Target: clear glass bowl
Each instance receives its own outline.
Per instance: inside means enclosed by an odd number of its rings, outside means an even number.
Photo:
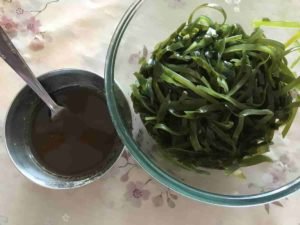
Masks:
[[[133,73],[139,70],[138,60],[142,57],[148,57],[156,44],[169,36],[182,22],[186,20],[193,9],[206,1],[192,0],[138,0],[129,8],[116,30],[111,42],[108,52],[105,71],[106,91],[109,108],[115,126],[121,138],[129,151],[143,168],[158,181],[177,192],[192,199],[214,204],[232,206],[248,206],[266,203],[287,196],[300,188],[300,117],[299,113],[287,137],[283,140],[280,133],[276,134],[270,155],[273,159],[274,163],[266,163],[242,169],[247,179],[241,179],[234,176],[225,176],[224,171],[210,170],[211,175],[204,175],[183,169],[164,159],[156,149],[156,144],[147,132],[140,119],[139,115],[134,112],[130,97],[131,93],[131,85],[136,81]],[[266,17],[275,20],[299,21],[300,0],[294,0],[285,1],[279,0],[249,1],[225,0],[208,1],[221,5],[227,11],[228,17],[227,23],[240,23],[249,34],[253,30],[252,21]],[[120,100],[116,96],[114,87],[115,82],[120,86],[130,104],[132,124],[125,114],[117,105]],[[268,37],[284,42],[298,30],[292,29],[282,29],[266,28],[265,31]],[[217,20],[222,20],[214,10],[204,10],[203,13]],[[296,72],[300,71],[298,66]],[[290,59],[297,56],[293,55]]]

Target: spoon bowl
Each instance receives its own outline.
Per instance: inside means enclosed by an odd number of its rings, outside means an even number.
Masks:
[[[106,158],[105,163],[101,165],[94,170],[77,176],[65,176],[59,175],[47,169],[38,161],[33,153],[31,134],[30,130],[37,106],[43,103],[34,92],[26,85],[18,94],[12,103],[7,115],[5,126],[5,141],[8,152],[13,162],[17,168],[22,174],[35,183],[44,187],[52,189],[68,189],[80,187],[88,184],[102,177],[114,164],[121,154],[123,149],[123,144],[120,142],[111,150]],[[38,78],[45,89],[51,95],[56,92],[65,88],[76,87],[90,88],[104,93],[104,82],[103,78],[90,72],[79,70],[67,69],[50,72]],[[123,119],[131,124],[131,116],[128,104],[118,86],[115,90],[119,93],[120,102],[119,106],[121,111],[127,112],[127,117]]]

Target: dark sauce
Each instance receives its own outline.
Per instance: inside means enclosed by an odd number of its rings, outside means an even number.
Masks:
[[[32,124],[31,135],[33,153],[40,164],[50,171],[56,174],[66,176],[75,176],[87,174],[92,171],[98,170],[104,167],[108,160],[110,153],[115,148],[120,147],[120,142],[110,118],[105,99],[103,94],[96,90],[82,87],[69,87],[52,94],[53,98],[61,105],[66,107],[69,111],[55,120],[51,120],[49,110],[45,104],[41,103],[38,108]]]

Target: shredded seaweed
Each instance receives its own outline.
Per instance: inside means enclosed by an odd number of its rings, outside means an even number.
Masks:
[[[255,29],[252,34],[247,34],[239,24],[226,24],[227,15],[223,8],[215,4],[203,4],[196,8],[192,13],[187,22],[182,24],[170,37],[157,45],[149,61],[143,61],[140,70],[136,75],[138,82],[133,85],[132,98],[135,110],[141,117],[148,131],[159,144],[161,150],[170,159],[177,162],[186,168],[202,171],[199,167],[218,169],[223,169],[228,173],[233,173],[241,167],[250,166],[265,162],[271,162],[270,158],[265,155],[269,150],[275,131],[284,126],[282,136],[286,136],[294,120],[300,101],[293,98],[292,92],[300,87],[300,80],[287,65],[286,55],[299,49],[299,46],[287,49],[300,38],[298,31],[285,45],[277,41],[268,39],[260,26],[300,28],[300,22],[271,21],[267,19],[254,21]],[[215,22],[210,18],[203,15],[196,17],[196,12],[206,7],[217,10],[223,15],[224,19],[222,23]]]

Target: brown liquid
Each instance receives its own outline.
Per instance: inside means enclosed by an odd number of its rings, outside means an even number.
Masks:
[[[65,106],[69,110],[53,122],[51,119],[49,110],[45,104],[40,104],[32,124],[31,138],[34,151],[33,153],[39,162],[41,164],[50,171],[60,175],[69,176],[73,176],[85,174],[98,169],[104,167],[110,154],[117,145],[120,145],[118,138],[110,118],[109,114],[103,94],[91,89],[80,87],[71,87],[59,91],[53,94],[54,99],[61,105]]]

